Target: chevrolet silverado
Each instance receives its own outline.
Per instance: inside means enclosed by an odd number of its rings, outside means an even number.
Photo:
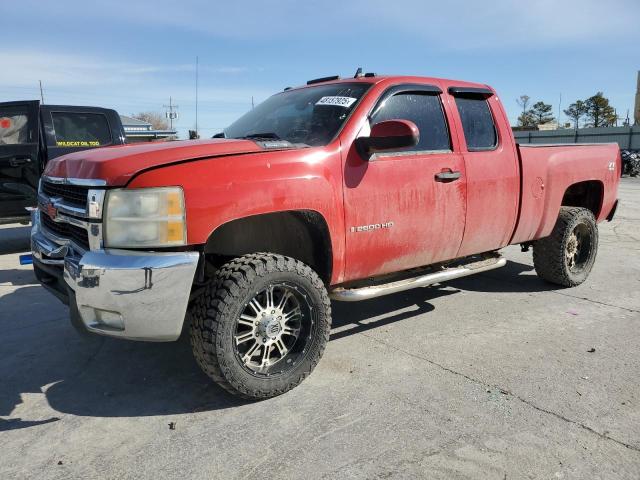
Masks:
[[[234,394],[247,398],[266,398],[287,392],[311,373],[325,349],[331,326],[331,299],[346,301],[365,300],[498,268],[506,263],[499,250],[514,243],[533,250],[534,267],[543,280],[567,288],[584,282],[593,266],[598,246],[598,223],[614,217],[621,163],[618,145],[526,146],[515,144],[506,114],[496,92],[487,85],[434,78],[358,74],[353,78],[324,77],[273,95],[212,139],[116,147],[69,154],[49,161],[40,184],[38,210],[33,213],[32,246],[35,273],[41,283],[70,307],[71,323],[84,332],[144,341],[172,341],[189,334],[196,361],[215,382]]]

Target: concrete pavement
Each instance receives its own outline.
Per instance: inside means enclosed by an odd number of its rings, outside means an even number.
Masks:
[[[504,251],[510,262],[505,268],[442,285],[355,304],[334,304],[334,327],[330,343],[317,369],[301,386],[279,398],[253,403],[241,402],[213,385],[192,360],[188,343],[148,344],[78,336],[67,321],[67,309],[37,284],[29,267],[18,266],[18,254],[28,249],[28,227],[1,227],[0,233],[0,478],[328,478],[481,478],[640,479],[640,180],[623,179],[620,195],[622,202],[615,220],[601,225],[600,250],[593,273],[585,284],[573,289],[557,289],[537,279],[530,255],[512,246]]]

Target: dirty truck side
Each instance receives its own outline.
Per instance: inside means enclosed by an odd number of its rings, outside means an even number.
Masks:
[[[621,163],[616,145],[552,146],[516,146],[504,111],[496,92],[486,85],[431,78],[363,76],[350,79],[325,78],[272,96],[212,140],[118,147],[70,154],[50,162],[43,178],[32,234],[35,273],[43,285],[69,306],[72,323],[81,331],[137,340],[174,341],[183,333],[190,336],[196,361],[213,380],[232,393],[252,399],[279,395],[300,383],[314,368],[324,351],[331,324],[331,300],[362,300],[498,268],[506,263],[498,251],[511,243],[533,248],[535,270],[544,280],[567,287],[583,283],[593,266],[598,246],[597,223],[614,216]],[[53,206],[47,186],[64,185],[63,198]]]

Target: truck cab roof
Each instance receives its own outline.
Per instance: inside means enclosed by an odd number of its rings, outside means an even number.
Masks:
[[[376,75],[371,77],[363,76],[355,78],[346,78],[324,77],[328,80],[319,79],[306,84],[297,86],[286,90],[306,88],[311,88],[318,85],[338,84],[341,83],[349,84],[356,83],[379,84],[386,84],[390,85],[399,84],[426,84],[441,85],[446,88],[455,87],[459,87],[490,90],[492,93],[496,93],[489,85],[480,83],[459,80],[434,77],[420,76],[392,75]]]

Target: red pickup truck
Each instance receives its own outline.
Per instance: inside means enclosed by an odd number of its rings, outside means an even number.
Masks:
[[[348,79],[328,77],[274,95],[210,140],[124,146],[73,153],[49,162],[39,189],[39,208],[33,215],[32,247],[35,272],[41,283],[69,305],[72,323],[83,331],[136,340],[173,341],[188,329],[195,357],[208,376],[228,390],[243,397],[264,398],[280,394],[299,384],[316,366],[328,341],[331,322],[331,299],[350,301],[367,299],[497,268],[506,263],[497,251],[510,244],[532,246],[535,269],[543,280],[567,287],[583,283],[593,266],[598,244],[597,223],[615,215],[621,161],[617,145],[525,146],[515,144],[507,118],[496,92],[486,85],[442,79],[365,74]]]

